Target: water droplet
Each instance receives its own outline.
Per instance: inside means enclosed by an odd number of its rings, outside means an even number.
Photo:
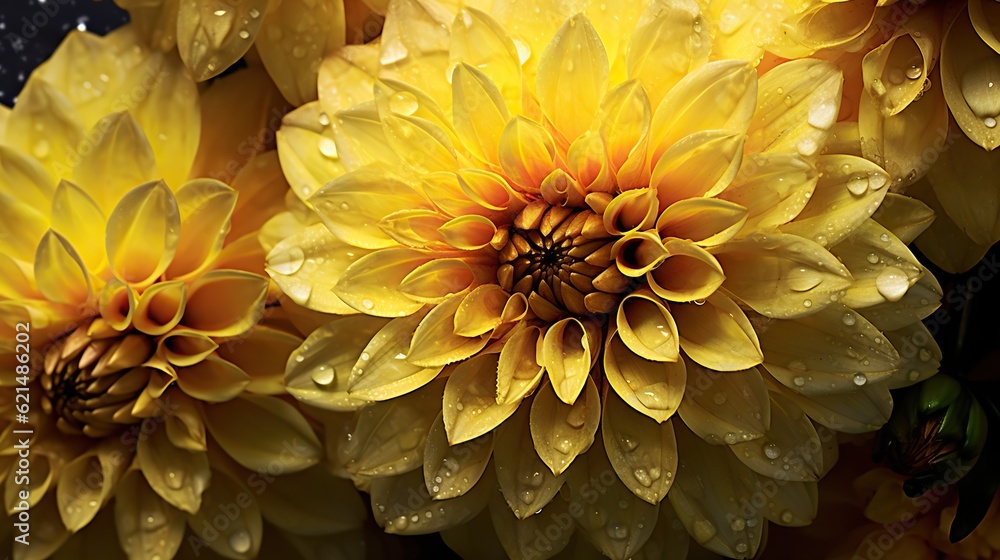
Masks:
[[[295,45],[292,50],[293,57],[298,58],[302,58],[306,55],[307,49],[302,45]]]
[[[740,517],[733,517],[730,521],[730,526],[733,531],[740,531],[744,530],[746,524],[744,519]]]
[[[930,351],[925,348],[921,348],[918,353],[918,357],[922,362],[926,362],[930,360],[932,356]]]
[[[249,31],[244,29],[244,30],[239,31],[238,36],[239,34],[239,37],[245,40],[245,39],[249,39],[250,35]]]
[[[884,297],[891,302],[899,301],[905,294],[909,287],[909,281],[907,275],[902,271],[894,267],[890,267],[883,270],[876,279],[876,287],[878,292]]]
[[[322,137],[319,141],[318,146],[321,154],[326,157],[331,159],[335,159],[339,158],[338,150],[335,142],[333,139],[326,137]]]
[[[362,302],[362,306],[366,309],[370,310],[374,308],[374,303],[372,300],[368,299],[364,299]]]
[[[787,282],[790,289],[794,291],[801,292],[809,291],[817,286],[822,282],[822,278],[818,272],[807,268],[802,267],[792,269],[788,274]]]
[[[240,530],[233,533],[229,536],[229,545],[234,551],[240,554],[244,554],[250,550],[252,543],[250,534],[244,530]]]
[[[43,139],[39,139],[36,143],[32,150],[32,153],[36,159],[45,159],[49,155],[50,151],[50,146],[47,140]]]
[[[335,375],[334,369],[324,366],[314,371],[311,377],[315,384],[325,387],[330,385],[334,381]]]
[[[742,553],[746,552],[748,549],[748,547],[746,543],[741,542],[737,544],[735,548],[737,552]]]
[[[392,524],[392,528],[397,531],[402,531],[406,529],[409,525],[409,519],[405,516],[400,516],[395,519]]]
[[[772,443],[765,444],[764,451],[765,455],[770,459],[776,459],[780,456],[782,452],[780,448],[776,444]]]
[[[629,532],[627,527],[625,525],[617,523],[609,524],[607,528],[607,533],[612,539],[621,540],[625,539],[628,535]]]
[[[847,326],[852,326],[856,324],[856,318],[853,313],[848,312],[843,315],[842,319],[843,323]]]
[[[248,15],[252,18],[257,19],[260,15],[260,11],[255,8],[253,8],[249,10]]]
[[[393,113],[410,116],[414,114],[419,108],[419,103],[417,98],[413,93],[402,91],[392,95],[389,100],[389,108]]]
[[[812,301],[808,299],[807,299],[803,301],[803,306],[807,308],[810,308],[812,305]]]
[[[727,399],[726,394],[721,392],[718,392],[714,395],[713,400],[716,405],[724,405]]]
[[[300,270],[304,263],[305,257],[303,250],[298,247],[293,247],[287,251],[274,254],[268,261],[268,268],[279,274],[286,275],[290,275],[294,274]]]
[[[868,190],[869,186],[867,178],[861,175],[856,175],[847,181],[847,188],[851,194],[858,196],[865,194]]]
[[[866,256],[866,260],[871,264],[877,264],[879,261],[879,256],[874,253],[870,253]]]
[[[797,376],[793,378],[793,382],[796,386],[801,387],[805,385],[805,381],[804,377],[800,376]]]
[[[638,468],[634,470],[633,474],[636,479],[642,486],[646,487],[650,487],[652,483],[652,479],[645,469]]]
[[[732,445],[736,443],[737,443],[737,438],[735,433],[731,432],[727,432],[724,436],[723,439],[726,443]]]
[[[860,387],[866,384],[868,380],[867,376],[862,373],[858,373],[853,376],[853,380],[854,384]]]
[[[535,492],[530,489],[525,489],[519,493],[519,497],[521,501],[527,505],[532,504],[535,499]]]
[[[916,65],[911,65],[906,71],[906,77],[911,80],[915,80],[919,78],[923,75],[923,70],[920,66]]]
[[[175,490],[182,488],[184,483],[184,477],[183,473],[179,473],[171,470],[167,472],[166,481],[167,486]]]
[[[780,514],[780,519],[783,523],[788,524],[792,523],[794,519],[794,515],[790,511],[786,510]]]
[[[984,125],[988,128],[993,128],[996,126],[997,122],[995,118],[991,117],[987,117],[983,119],[983,121]]]

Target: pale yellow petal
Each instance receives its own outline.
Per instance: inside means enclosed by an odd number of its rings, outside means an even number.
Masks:
[[[770,414],[771,420],[770,426],[763,436],[750,441],[738,443],[729,447],[737,459],[756,472],[771,478],[796,482],[815,482],[822,473],[823,462],[820,437],[810,420],[792,400],[780,394],[771,394]]]
[[[760,78],[757,108],[750,129],[750,135],[746,145],[748,151],[755,152],[798,154],[809,156],[816,154],[825,143],[839,112],[843,78],[839,69],[831,63],[810,58],[792,61],[778,65]]]
[[[457,295],[434,307],[420,322],[414,331],[406,353],[406,359],[410,364],[426,367],[439,367],[471,357],[484,347],[490,339],[488,335],[469,337],[456,334],[456,313],[465,297]]]
[[[432,260],[432,256],[414,250],[397,248],[376,251],[363,256],[350,265],[333,287],[334,293],[349,306],[361,312],[372,315],[388,317],[404,316],[412,313],[424,305],[413,300],[401,292],[398,288],[403,279],[419,266]]]
[[[387,400],[408,393],[421,387],[435,378],[441,370],[442,366],[432,367],[424,367],[411,364],[406,359],[414,331],[426,314],[420,311],[410,316],[393,319],[374,335],[364,348],[358,360],[353,366],[348,383],[348,390],[351,397],[378,401]]]
[[[592,445],[601,417],[601,402],[597,387],[592,377],[587,376],[585,385],[580,396],[571,404],[566,404],[559,399],[549,383],[544,385],[532,402],[530,417],[530,429],[535,448],[542,460],[556,476],[567,470],[578,455],[586,451]]]
[[[101,270],[106,262],[106,252],[99,242],[103,235],[106,222],[105,216],[96,203],[86,192],[68,181],[64,180],[59,183],[52,197],[51,210],[53,229],[74,246],[89,271],[95,273]]]
[[[428,433],[423,455],[423,472],[425,485],[432,499],[439,500],[453,498],[467,493],[477,484],[488,466],[493,450],[494,440],[493,433],[489,432],[475,439],[451,446],[440,414]]]
[[[770,403],[766,386],[757,367],[735,372],[720,372],[705,368],[691,361],[687,361],[688,377],[683,399],[678,410],[681,418],[687,427],[701,438],[712,444],[725,443],[729,444],[756,439],[762,436],[770,426]]]
[[[202,505],[202,494],[208,486],[211,475],[209,469],[208,457],[205,452],[190,451],[177,448],[169,441],[166,431],[155,427],[155,420],[147,419],[144,423],[149,423],[149,437],[139,439],[137,451],[137,463],[150,487],[164,500],[172,506],[189,513],[198,512]]]
[[[138,186],[158,179],[158,170],[155,156],[149,141],[137,122],[127,111],[108,115],[99,121],[90,132],[87,140],[93,143],[91,149],[82,154],[72,171],[72,180],[96,200],[105,214],[110,215],[112,211],[126,195]]]
[[[673,305],[671,311],[678,325],[681,349],[692,359],[707,368],[722,371],[736,371],[746,369],[762,362],[763,356],[757,334],[744,313],[732,300],[723,294],[717,292],[707,298],[703,305],[696,303]]]
[[[677,449],[672,422],[658,423],[634,410],[612,391],[605,391],[601,421],[603,442],[610,461],[618,476],[636,496],[652,504],[659,504],[667,494],[672,484],[677,467]]]
[[[51,301],[72,305],[85,305],[92,296],[90,277],[79,255],[69,242],[59,234],[50,230],[43,237],[37,248],[34,261],[34,275],[38,290]]]
[[[707,27],[699,24],[702,14],[698,5],[694,0],[672,1],[655,0],[646,6],[628,43],[626,63],[628,78],[640,80],[646,89],[652,106],[656,107],[671,88],[692,71],[707,62],[711,48]]]
[[[717,195],[725,190],[736,176],[740,168],[743,155],[744,134],[722,131],[702,131],[690,135],[680,140],[667,149],[659,159],[655,160],[649,186],[657,190],[661,208],[665,208],[671,204],[684,199],[704,196],[709,197]]]
[[[944,95],[955,121],[972,141],[990,152],[1000,145],[1000,134],[996,133],[997,120],[1000,116],[1000,98],[991,85],[997,81],[1000,68],[1000,55],[984,42],[976,32],[966,10],[961,10],[947,30],[943,41],[940,62],[941,83]]]
[[[132,471],[126,475],[119,484],[119,490],[116,495],[114,510],[118,540],[122,548],[130,558],[144,558],[159,555],[164,558],[174,556],[182,544],[184,531],[184,513],[160,498],[138,472]],[[153,519],[154,523],[150,524],[147,519]]]
[[[445,427],[447,431],[449,441],[452,445],[472,440],[492,430],[503,423],[516,410],[521,401],[497,405],[496,396],[496,375],[498,360],[497,354],[486,354],[467,360],[456,366],[448,380],[445,388],[443,404],[438,405],[443,407]]]
[[[207,2],[179,2],[177,36],[178,50],[185,64],[196,80],[203,81],[218,75],[242,57],[253,43],[248,38],[257,35],[263,21],[263,16],[268,7],[267,0],[242,0],[234,1],[211,0]]]
[[[530,416],[531,400],[524,403],[517,411],[499,427],[496,432],[494,452],[497,478],[501,492],[509,508],[519,520],[528,518],[550,503],[560,490],[566,477],[566,472],[555,476],[540,457],[535,449],[530,432]]]
[[[603,362],[605,375],[610,385],[625,402],[643,414],[661,423],[672,416],[681,402],[686,380],[686,368],[683,360],[672,362],[658,362],[646,360],[632,352],[622,341],[617,333],[609,337],[605,347]]]

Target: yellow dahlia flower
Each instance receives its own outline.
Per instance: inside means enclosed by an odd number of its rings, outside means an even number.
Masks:
[[[4,511],[27,528],[14,531],[30,545],[13,543],[14,559],[47,558],[65,544],[68,551],[117,549],[100,557],[171,558],[184,542],[195,551],[209,548],[229,558],[251,558],[260,550],[264,522],[295,534],[316,535],[358,526],[363,512],[320,464],[323,448],[311,424],[283,394],[282,376],[287,355],[301,343],[301,337],[265,308],[270,290],[256,233],[286,189],[274,151],[258,154],[247,164],[229,158],[235,150],[247,158],[260,148],[227,146],[228,137],[213,130],[228,127],[245,134],[245,125],[228,122],[245,107],[267,104],[266,77],[254,71],[220,80],[201,96],[176,55],[147,50],[129,26],[101,38],[76,31],[31,76],[12,111],[3,107],[0,142],[0,355],[5,373],[0,384],[2,426],[0,470],[5,482]],[[227,173],[239,162],[231,186],[207,176]],[[220,111],[219,100],[236,96],[244,99]],[[234,503],[240,505],[220,523],[216,516]]]
[[[205,81],[220,74],[248,53],[253,45],[261,61],[287,101],[295,106],[316,99],[317,68],[325,55],[343,44],[364,42],[377,35],[380,29],[380,18],[361,2],[349,0],[211,0],[207,1],[157,0],[114,0],[117,4],[128,11],[137,31],[151,47],[165,51],[177,50],[184,63],[196,81]]]
[[[885,423],[892,406],[889,390],[933,375],[941,354],[920,320],[936,308],[941,288],[905,247],[932,219],[925,206],[887,191],[892,178],[881,168],[858,156],[857,135],[835,133],[842,92],[842,73],[829,62],[809,58],[778,64],[760,77],[748,61],[721,59],[704,14],[694,1],[520,3],[458,9],[432,0],[392,0],[379,44],[345,46],[323,62],[318,99],[287,115],[277,139],[283,170],[298,198],[262,229],[270,276],[295,303],[339,316],[312,332],[288,363],[285,382],[295,397],[333,411],[356,411],[333,444],[345,470],[370,494],[376,520],[389,532],[412,534],[443,531],[450,546],[470,557],[485,557],[497,541],[511,558],[549,557],[568,547],[575,531],[606,555],[622,559],[687,546],[689,533],[700,545],[732,558],[756,555],[768,521],[783,525],[807,525],[816,513],[816,481],[837,460],[833,430],[864,433]]]

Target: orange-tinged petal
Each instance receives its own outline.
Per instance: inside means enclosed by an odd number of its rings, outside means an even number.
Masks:
[[[536,79],[536,90],[541,108],[555,128],[570,142],[588,129],[606,89],[609,72],[608,57],[600,37],[587,17],[582,14],[576,14],[567,19],[541,54]]]
[[[410,364],[407,360],[407,354],[413,334],[425,314],[419,312],[410,316],[391,320],[371,338],[351,370],[348,386],[350,396],[362,399],[381,401],[397,397],[420,388],[434,379],[443,367],[426,367]]]
[[[91,298],[90,277],[78,254],[65,238],[50,229],[43,237],[38,246],[34,260],[34,276],[39,291],[51,301],[72,305],[83,305]]]
[[[686,377],[686,369],[683,361],[669,362],[656,362],[647,360],[637,355],[625,345],[618,333],[609,337],[604,354],[604,369],[607,380],[618,395],[630,406],[645,415],[659,422],[664,422],[673,415],[681,401]]]
[[[614,197],[608,205],[604,212],[603,217],[605,229],[611,234],[618,235],[651,228],[656,221],[656,217],[658,213],[657,194],[655,190],[650,188],[636,188],[624,192]]]
[[[188,288],[186,284],[180,281],[157,282],[145,290],[139,298],[132,320],[135,328],[147,334],[154,336],[165,334],[176,326],[180,321],[184,313]]]
[[[639,79],[647,90],[652,106],[657,106],[670,89],[693,70],[707,62],[711,46],[707,26],[700,26],[701,10],[694,0],[668,2],[662,1],[651,2],[645,9],[629,41],[626,61],[628,78]]]
[[[489,245],[497,231],[497,227],[492,221],[485,217],[477,215],[461,216],[448,221],[437,230],[442,236],[444,241],[453,247],[464,250],[477,250]]]
[[[276,397],[245,394],[232,400],[204,406],[207,429],[219,444],[229,455],[243,466],[252,470],[267,469],[274,457],[281,454],[285,472],[297,472],[316,464],[323,455],[321,444],[306,420],[293,405]],[[295,453],[281,453],[291,445]]]
[[[345,21],[344,2],[336,0],[309,1],[305,0],[284,0],[275,7],[272,3],[264,19],[264,28],[254,43],[265,67],[287,101],[296,106],[317,99],[317,69],[326,55],[345,43]]]
[[[178,31],[177,36],[178,50],[185,64],[197,81],[204,81],[217,75],[233,64],[245,54],[252,44],[250,37],[257,35],[263,21],[262,17],[269,6],[267,0],[242,0],[234,1],[211,0],[207,2],[180,2],[178,13]]]
[[[423,472],[425,484],[433,500],[448,499],[466,494],[478,483],[487,468],[492,455],[494,438],[492,431],[472,440],[454,445],[449,444],[442,417],[440,413],[428,433],[423,455]]]
[[[92,149],[82,154],[72,171],[72,181],[94,197],[106,215],[111,215],[113,209],[138,186],[158,179],[158,169],[153,150],[143,131],[128,111],[111,114],[101,119],[89,133],[88,141],[93,142]]]
[[[498,358],[497,354],[484,354],[465,361],[457,365],[448,378],[445,388],[443,402],[437,405],[442,407],[444,421],[449,443],[453,445],[472,440],[496,428],[517,410],[520,400],[499,405],[496,400],[496,377]]]
[[[521,116],[516,116],[507,123],[501,136],[499,146],[499,161],[505,174],[515,183],[530,192],[538,192],[544,180],[556,167],[554,142],[548,131],[533,121]]]
[[[219,346],[214,340],[203,334],[187,330],[178,329],[160,338],[157,343],[157,351],[170,364],[180,368],[184,368],[198,364],[211,356]],[[242,375],[231,368],[229,361],[211,364],[201,369],[209,374],[213,371],[219,371],[224,383],[233,382],[241,387],[245,385]],[[209,381],[191,377],[185,373],[194,383]],[[222,389],[229,392],[229,386]]]
[[[530,423],[531,436],[536,450],[542,460],[556,476],[566,471],[577,456],[586,451],[593,443],[600,420],[601,412],[600,396],[593,378],[588,375],[580,397],[571,403],[565,403],[555,393],[551,384],[544,385],[534,399],[531,406]]]
[[[197,179],[184,184],[176,193],[177,203],[180,211],[181,225],[176,255],[165,273],[168,278],[186,278],[204,270],[219,253],[230,228],[230,220],[237,200],[237,191],[218,181],[211,179]]]
[[[814,242],[793,235],[781,234],[755,234],[719,247],[713,253],[727,274],[723,288],[740,300],[767,317],[786,318],[809,314],[834,301],[852,285],[854,279],[848,269],[831,253]]]
[[[106,230],[106,247],[109,263],[116,278],[131,285],[146,285],[153,281],[165,271],[175,255],[179,238],[180,216],[176,198],[162,181],[142,185],[128,192],[114,208],[109,217]]]
[[[75,248],[89,271],[95,273],[101,270],[106,261],[106,252],[99,242],[103,235],[106,222],[105,216],[96,203],[86,192],[68,181],[63,180],[58,185],[52,197],[51,207],[52,227]]]
[[[705,367],[719,371],[736,371],[749,368],[762,362],[763,355],[757,334],[744,313],[728,296],[718,292],[708,297],[702,306],[696,303],[673,305],[671,310],[679,329],[681,348],[691,359]]]
[[[258,275],[235,270],[219,270],[209,272],[196,280],[189,289],[182,324],[192,329],[210,336],[237,336],[249,330],[261,317],[267,292],[267,279]]]
[[[104,287],[99,297],[98,308],[101,315],[115,330],[123,331],[131,325],[137,297],[134,291],[126,284],[116,279],[111,279]]]
[[[657,423],[629,406],[612,391],[605,391],[601,421],[604,447],[619,479],[639,498],[652,504],[659,504],[667,494],[673,482],[673,474],[677,469],[677,447],[672,422]]]

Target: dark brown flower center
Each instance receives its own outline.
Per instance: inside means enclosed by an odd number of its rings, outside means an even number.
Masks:
[[[153,342],[146,336],[137,332],[108,334],[98,333],[88,334],[90,324],[80,327],[50,347],[45,354],[44,369],[39,381],[43,389],[42,406],[44,411],[55,418],[58,428],[65,433],[95,437],[103,437],[116,431],[122,427],[140,421],[132,413],[133,406],[150,379],[150,370],[140,366],[153,354]]]
[[[505,291],[524,293],[534,313],[544,319],[554,319],[567,314],[578,316],[610,312],[620,299],[620,294],[628,289],[629,281],[617,269],[610,250],[617,239],[606,231],[602,218],[591,210],[550,206],[543,201],[536,201],[525,208],[514,220],[507,232],[507,242],[499,251],[500,265],[497,273],[499,284]]]

